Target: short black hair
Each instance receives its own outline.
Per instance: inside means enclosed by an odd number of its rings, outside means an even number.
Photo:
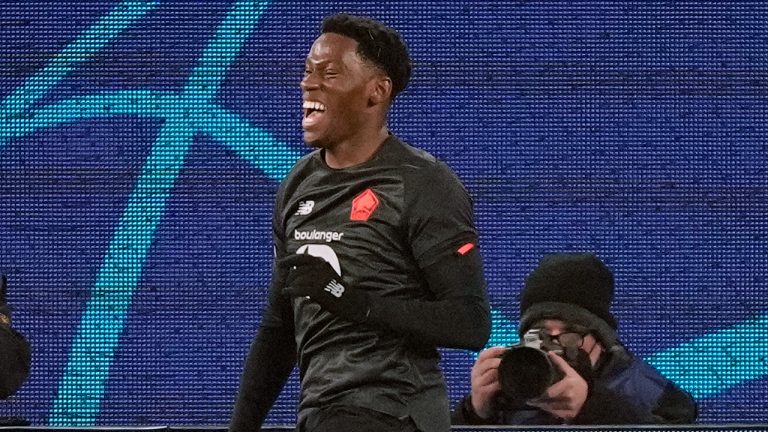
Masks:
[[[321,29],[321,33],[334,33],[351,38],[358,42],[358,48],[357,53],[364,59],[378,67],[388,75],[392,82],[392,98],[406,88],[410,78],[412,67],[410,56],[406,45],[397,31],[383,23],[367,17],[350,15],[341,13],[324,18]]]

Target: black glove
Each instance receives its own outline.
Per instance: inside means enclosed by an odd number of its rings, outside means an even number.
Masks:
[[[363,292],[344,286],[341,278],[327,261],[321,258],[306,254],[295,254],[281,260],[279,266],[287,272],[284,294],[294,297],[308,296],[326,310],[339,317],[356,322],[365,322],[370,312],[368,296]]]
[[[11,324],[11,311],[9,307],[6,302],[6,294],[7,282],[6,275],[2,274],[0,277],[0,325],[4,324],[10,326]]]

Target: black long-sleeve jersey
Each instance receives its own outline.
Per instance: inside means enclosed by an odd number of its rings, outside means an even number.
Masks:
[[[278,268],[274,269],[269,304],[249,354],[231,430],[245,430],[262,421],[296,360],[301,374],[300,423],[314,410],[334,403],[361,406],[400,417],[409,416],[425,431],[444,431],[449,429],[448,401],[436,346],[479,349],[486,343],[490,330],[489,309],[470,197],[450,168],[430,155],[390,136],[370,161],[351,168],[335,170],[325,164],[322,149],[303,157],[283,182],[277,196],[273,222],[276,262],[288,254],[305,253],[326,259],[342,277],[346,289],[364,290],[371,300],[370,313],[364,324],[347,321],[326,311],[309,298],[290,299],[282,294],[284,274]]]

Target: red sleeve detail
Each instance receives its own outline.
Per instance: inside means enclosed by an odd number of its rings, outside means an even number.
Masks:
[[[456,252],[460,255],[465,255],[476,246],[474,244],[470,242],[465,244],[459,248],[458,248]]]

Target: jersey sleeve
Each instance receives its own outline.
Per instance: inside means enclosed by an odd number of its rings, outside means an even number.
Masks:
[[[477,244],[477,233],[474,223],[472,202],[466,190],[458,178],[449,167],[438,160],[434,165],[421,169],[405,178],[405,216],[404,221],[412,253],[421,269],[428,267],[447,255],[451,254],[467,243]]]
[[[487,342],[490,331],[490,313],[482,264],[482,259],[477,243],[477,235],[472,218],[472,206],[468,195],[457,178],[447,166],[438,162],[435,166],[421,170],[420,175],[406,181],[406,230],[412,252],[432,298],[420,300],[406,300],[391,298],[376,298],[369,309],[371,321],[426,344],[443,347],[479,350]]]
[[[282,294],[285,278],[275,262],[284,254],[284,237],[281,233],[279,218],[279,208],[277,204],[273,220],[273,232],[274,254],[272,274],[267,305],[263,313],[259,329],[250,346],[241,377],[239,390],[229,427],[229,432],[245,432],[259,429],[283,387],[296,362],[296,350],[292,309],[288,298]]]

